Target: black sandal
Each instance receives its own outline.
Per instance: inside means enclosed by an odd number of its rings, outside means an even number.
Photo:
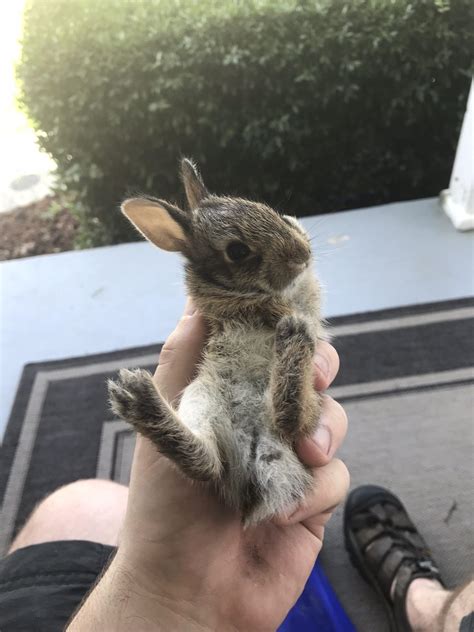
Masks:
[[[390,632],[410,632],[411,628],[407,617],[405,605],[408,588],[413,579],[421,577],[436,580],[444,586],[440,573],[425,542],[410,519],[401,501],[394,495],[384,488],[372,485],[365,485],[357,488],[350,493],[345,506],[344,517],[344,528],[345,544],[352,563],[362,576],[377,592],[384,603],[390,623]],[[394,584],[393,597],[390,596]]]

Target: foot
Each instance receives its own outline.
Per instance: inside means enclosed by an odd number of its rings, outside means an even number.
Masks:
[[[444,592],[440,573],[425,542],[410,519],[400,500],[389,491],[377,486],[368,485],[359,487],[351,492],[346,503],[344,518],[345,543],[353,564],[364,578],[370,583],[384,601],[392,632],[406,632],[414,629],[410,623],[406,607],[408,590],[413,581],[419,579],[429,580]]]
[[[114,413],[121,418],[131,423],[152,417],[155,413],[156,405],[158,394],[153,382],[151,374],[147,371],[140,369],[130,370],[122,368],[119,372],[119,376],[116,381],[108,380],[108,389],[110,405]]]
[[[276,328],[275,347],[277,354],[281,355],[290,347],[294,346],[296,350],[307,350],[310,356],[314,355],[315,343],[308,325],[304,319],[292,316],[286,316],[279,321]]]
[[[407,616],[412,632],[429,632],[440,629],[439,623],[444,606],[450,594],[439,582],[431,579],[419,578],[415,578],[410,584],[407,591],[405,604]]]
[[[281,319],[277,324],[275,338],[275,354],[270,387],[273,410],[274,425],[281,437],[288,441],[292,442],[299,436],[309,435],[314,431],[319,418],[322,400],[320,395],[313,389],[313,359],[315,348],[315,343],[308,323],[302,318],[288,316]]]

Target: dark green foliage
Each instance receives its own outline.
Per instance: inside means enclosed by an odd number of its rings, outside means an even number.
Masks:
[[[77,192],[77,203],[92,243],[106,243],[134,237],[116,210],[124,195],[139,191],[174,200],[181,194],[176,169],[181,155],[192,156],[199,164],[209,188],[220,193],[235,193],[260,199],[302,215],[438,194],[448,183],[472,69],[473,0],[306,0],[53,0],[30,0],[26,14],[22,61],[18,68],[22,102],[39,133],[41,146],[57,160],[61,186]]]

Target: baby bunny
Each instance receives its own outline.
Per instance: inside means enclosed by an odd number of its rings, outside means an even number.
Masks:
[[[318,424],[322,397],[314,391],[312,362],[316,341],[325,337],[320,314],[320,289],[312,270],[311,250],[307,234],[295,218],[279,214],[266,205],[238,198],[216,196],[209,193],[193,163],[184,159],[181,172],[190,209],[183,210],[165,201],[153,198],[134,198],[123,202],[122,211],[146,238],[164,250],[181,252],[185,259],[185,274],[188,293],[208,323],[210,334],[196,378],[184,391],[176,410],[157,390],[149,373],[142,370],[121,370],[117,382],[109,381],[109,394],[113,411],[147,437],[191,479],[210,483],[226,505],[240,512],[245,526],[260,522],[286,510],[300,501],[313,481],[310,473],[296,456],[293,446],[296,438],[312,433]]]

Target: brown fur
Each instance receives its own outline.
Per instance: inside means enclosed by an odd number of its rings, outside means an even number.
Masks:
[[[282,319],[277,325],[275,343],[275,358],[271,372],[270,389],[272,396],[274,423],[283,438],[292,441],[300,435],[308,435],[314,431],[321,407],[321,396],[314,391],[312,360],[315,342],[305,321],[290,316]]]
[[[320,314],[319,284],[311,272],[311,252],[308,237],[295,219],[280,215],[266,205],[238,198],[220,197],[209,194],[194,166],[188,161],[183,161],[182,175],[190,209],[182,210],[164,201],[151,198],[128,200],[122,206],[124,212],[144,235],[161,248],[180,251],[184,256],[188,292],[209,324],[210,336],[195,380],[185,390],[176,413],[155,389],[150,375],[145,372],[121,371],[118,382],[108,385],[114,411],[150,439],[192,479],[211,481],[226,504],[240,511],[247,525],[265,519],[302,498],[312,479],[293,451],[294,439],[314,431],[320,414],[321,400],[314,390],[312,380],[312,358],[317,340],[325,334]]]
[[[109,393],[112,403],[112,408],[116,415],[125,419],[130,423],[142,434],[153,442],[158,443],[161,452],[179,463],[180,468],[186,475],[195,480],[206,481],[213,481],[218,480],[221,474],[222,464],[215,450],[208,444],[197,437],[181,422],[173,409],[156,390],[151,375],[148,371],[138,369],[133,371],[122,369],[119,374],[119,382],[108,381]]]

